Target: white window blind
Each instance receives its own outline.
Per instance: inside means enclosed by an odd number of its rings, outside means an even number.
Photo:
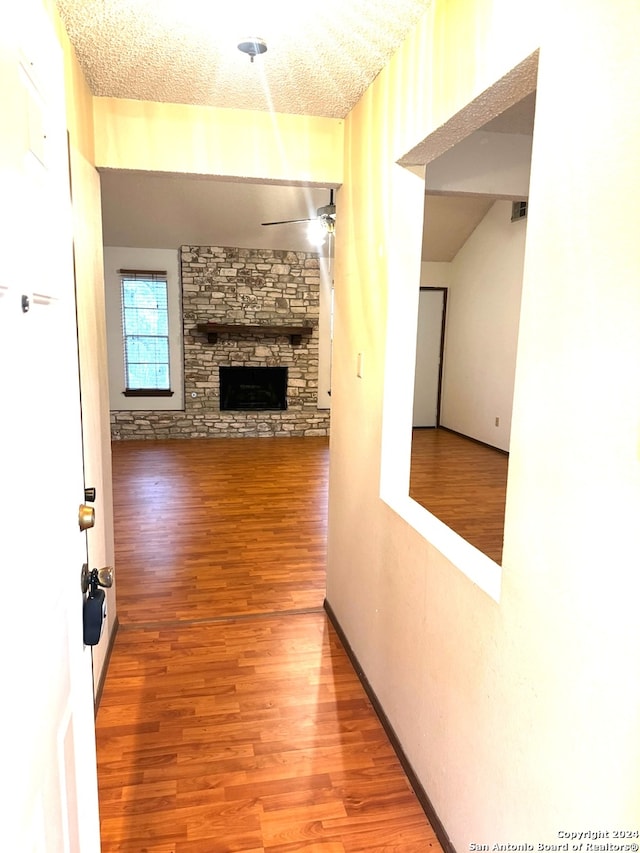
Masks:
[[[167,271],[120,270],[125,378],[125,394],[148,393],[170,393],[168,304],[167,299]]]

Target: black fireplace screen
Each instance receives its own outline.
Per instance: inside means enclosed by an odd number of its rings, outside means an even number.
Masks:
[[[219,368],[220,390],[220,410],[283,410],[287,408],[287,367],[221,367]]]

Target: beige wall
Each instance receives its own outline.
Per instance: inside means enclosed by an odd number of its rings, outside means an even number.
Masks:
[[[336,244],[336,304],[331,455],[328,598],[453,842],[461,853],[472,844],[561,842],[558,831],[638,827],[640,792],[639,682],[640,628],[637,616],[640,492],[638,371],[640,363],[640,256],[633,218],[624,202],[640,190],[637,157],[639,137],[639,63],[636,40],[638,13],[630,4],[564,0],[548,5],[485,0],[435,0],[420,27],[350,115],[345,126],[345,179],[337,215],[342,224]],[[414,353],[408,332],[418,293],[421,180],[392,164],[413,147],[425,156],[483,123],[506,92],[527,94],[517,75],[481,98],[483,92],[539,47],[540,57],[503,571],[472,556],[407,500],[411,378],[384,382],[386,367],[410,369]],[[357,352],[364,352],[364,377],[356,377]],[[384,449],[392,456],[392,466],[378,467]],[[439,550],[416,530],[428,531]]]

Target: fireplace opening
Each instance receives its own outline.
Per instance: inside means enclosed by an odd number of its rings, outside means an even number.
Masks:
[[[221,367],[219,369],[220,391],[220,410],[285,410],[287,406],[287,367]]]

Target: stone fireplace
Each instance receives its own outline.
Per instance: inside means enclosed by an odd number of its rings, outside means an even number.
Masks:
[[[329,410],[317,408],[318,381],[320,266],[317,254],[292,251],[209,246],[182,246],[181,252],[185,400],[183,411],[158,411],[112,412],[112,438],[151,438],[237,436],[277,436],[329,435]],[[243,368],[248,372],[268,368],[286,378],[284,405],[255,405],[256,400],[239,405],[236,398],[230,406],[224,377],[227,368]],[[256,385],[256,373],[245,385]]]

